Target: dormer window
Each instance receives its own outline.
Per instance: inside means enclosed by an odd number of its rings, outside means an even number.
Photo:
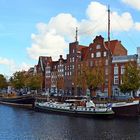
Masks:
[[[96,47],[96,49],[100,49],[102,47],[98,44]]]

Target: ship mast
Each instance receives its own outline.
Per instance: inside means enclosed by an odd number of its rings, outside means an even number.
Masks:
[[[108,47],[110,50],[110,6],[108,6]]]
[[[110,8],[108,5],[108,97],[111,97],[112,86],[110,85],[112,85],[111,78],[111,58],[110,45]]]
[[[77,57],[78,53],[77,55],[78,49],[78,27],[76,27],[76,33],[75,38],[76,46],[76,50],[75,63],[74,61],[75,65],[74,68],[75,66],[75,84],[74,82],[75,88],[74,86],[75,90],[74,95],[77,95],[77,76],[78,78],[77,73],[78,69],[77,71],[78,59],[78,55]]]

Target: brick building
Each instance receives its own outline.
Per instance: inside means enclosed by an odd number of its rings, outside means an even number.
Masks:
[[[113,95],[117,95],[118,94],[120,90],[119,91],[119,86],[122,82],[122,77],[124,73],[125,69],[125,65],[130,62],[135,64],[137,63],[138,55],[134,54],[136,55],[132,55],[118,56],[113,56],[112,63],[112,87]]]
[[[52,58],[51,57],[41,56],[40,55],[37,66],[36,70],[37,68],[37,73],[38,73],[42,74],[43,78],[42,90],[44,90],[48,88],[50,88],[51,84],[51,72],[52,62]]]
[[[116,40],[111,40],[109,46],[107,41],[104,41],[104,38],[101,36],[96,36],[92,43],[87,46],[79,45],[79,42],[77,41],[69,44],[69,52],[67,55],[66,60],[62,58],[61,54],[60,57],[58,61],[52,61],[52,57],[39,57],[38,66],[38,72],[42,72],[42,73],[44,77],[44,83],[43,87],[48,90],[52,92],[56,92],[60,91],[65,94],[68,95],[85,95],[86,87],[84,79],[83,80],[82,85],[83,83],[81,90],[78,86],[78,74],[84,66],[85,65],[92,68],[97,67],[102,65],[102,69],[104,70],[104,83],[99,89],[97,93],[102,93],[107,95],[108,93],[108,88],[109,74],[111,77],[111,89],[113,94],[115,94],[115,91],[118,90],[118,86],[121,82],[121,79],[123,72],[125,64],[129,61],[137,61],[137,55],[133,55],[129,56],[128,57],[126,48],[122,45],[120,41]],[[111,65],[111,69],[109,72],[109,63]],[[111,59],[110,63],[108,62],[109,58]]]

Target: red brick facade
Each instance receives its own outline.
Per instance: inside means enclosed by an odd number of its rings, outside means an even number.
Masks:
[[[60,54],[60,60],[53,62],[55,61],[52,61],[51,57],[39,57],[38,67],[38,71],[42,72],[44,76],[44,83],[43,87],[49,90],[50,92],[53,87],[57,93],[58,90],[67,95],[85,95],[86,86],[83,78],[83,84],[82,89],[78,89],[78,74],[81,70],[84,64],[85,64],[90,67],[96,67],[102,65],[104,70],[105,80],[104,84],[100,87],[100,91],[106,93],[108,92],[108,73],[109,75],[108,66],[108,60],[109,56],[107,55],[111,54],[112,61],[111,65],[111,79],[112,89],[113,91],[116,87],[116,86],[120,84],[121,78],[122,73],[121,72],[124,66],[124,63],[128,62],[129,58],[129,56],[127,59],[127,51],[120,41],[116,40],[111,40],[110,43],[110,49],[108,46],[108,42],[104,41],[104,38],[101,36],[96,36],[92,43],[88,46],[84,46],[80,45],[79,44],[78,42],[74,42],[69,44],[69,54],[67,54],[67,57],[65,61]],[[117,64],[118,68],[118,72],[116,76],[114,73],[114,68]],[[123,59],[123,56],[126,60],[123,62],[118,59]],[[135,61],[135,60],[132,55],[133,61]],[[117,81],[118,80],[118,84],[116,85]],[[114,59],[116,58],[117,60]],[[116,78],[115,80],[113,79]],[[117,78],[118,75],[118,79]]]

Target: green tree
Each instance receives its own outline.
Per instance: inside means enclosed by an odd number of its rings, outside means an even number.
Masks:
[[[42,86],[43,78],[41,74],[34,74],[32,75],[28,75],[27,79],[26,80],[26,85],[32,90],[37,90],[42,89]]]
[[[25,71],[18,71],[17,73],[16,71],[10,79],[10,82],[13,87],[17,89],[19,89],[25,87],[25,73],[26,75]]]
[[[0,87],[1,89],[6,88],[7,88],[8,84],[8,83],[5,77],[3,76],[5,75],[0,74]]]
[[[128,65],[126,65],[124,74],[122,78],[122,85],[121,83],[120,88],[121,92],[125,93],[128,92],[133,92],[133,96],[134,94],[140,87],[140,71],[137,66],[138,65],[130,62],[129,61]]]
[[[31,89],[32,90],[37,90],[42,88],[42,86],[43,78],[41,74],[30,74],[24,71],[18,71],[17,73],[16,71],[10,79],[10,82],[13,87],[17,89],[20,89],[26,87]]]

